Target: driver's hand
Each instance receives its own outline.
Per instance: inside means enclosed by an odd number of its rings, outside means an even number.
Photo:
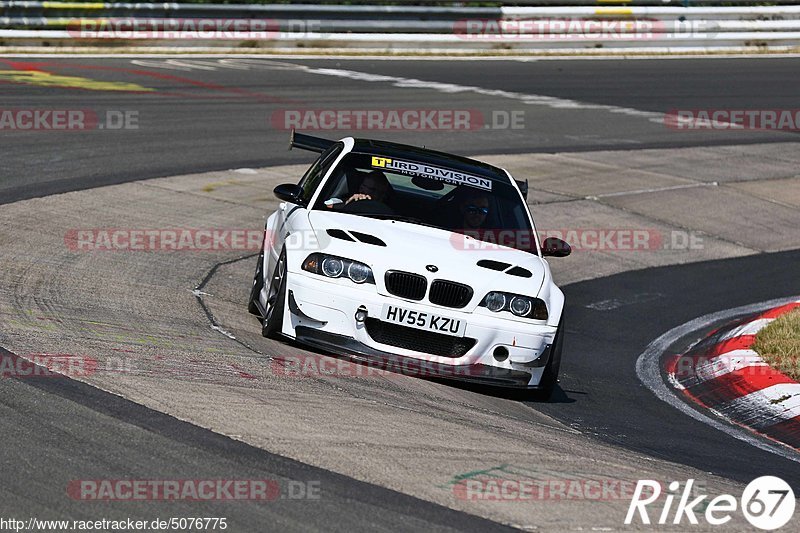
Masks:
[[[372,199],[370,195],[358,193],[353,195],[347,200],[346,205],[354,201],[363,200],[370,200]]]

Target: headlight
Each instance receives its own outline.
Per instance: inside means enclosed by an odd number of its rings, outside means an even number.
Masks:
[[[529,314],[531,310],[532,306],[530,299],[523,297],[516,296],[511,299],[510,306],[511,311],[516,315],[523,317]]]
[[[370,267],[362,263],[348,259],[330,255],[318,253],[313,253],[306,258],[302,265],[303,270],[331,278],[335,278],[346,277],[356,284],[369,283],[375,284],[374,277]]]
[[[348,268],[347,274],[351,281],[358,284],[363,283],[370,277],[371,273],[371,269],[367,266],[361,263],[356,262],[352,262]]]
[[[503,309],[506,305],[506,299],[504,294],[499,292],[491,292],[486,296],[485,301],[484,299],[487,308],[492,311],[497,312]]]
[[[325,257],[323,260],[321,265],[323,274],[329,277],[335,278],[340,276],[344,269],[343,263],[340,259],[332,257]]]
[[[546,304],[543,300],[521,295],[495,291],[489,292],[479,305],[484,307],[494,312],[509,311],[516,316],[540,320],[547,320],[548,316],[548,312]]]

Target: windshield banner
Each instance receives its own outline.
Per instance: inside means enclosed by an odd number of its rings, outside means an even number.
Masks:
[[[383,157],[378,157],[372,156],[372,166],[376,168],[384,169],[408,175],[417,176],[433,179],[457,185],[465,185],[489,191],[492,191],[492,181],[489,179],[430,165]]]

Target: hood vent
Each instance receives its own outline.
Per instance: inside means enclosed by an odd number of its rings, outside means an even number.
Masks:
[[[355,231],[351,231],[351,233],[355,238],[364,243],[379,246],[386,247],[386,243],[377,237],[367,234]]]
[[[532,272],[519,266],[512,266],[511,264],[492,260],[485,259],[477,261],[477,265],[481,267],[497,271],[504,271],[505,274],[525,278],[529,278],[533,276]]]
[[[352,242],[356,240],[344,231],[339,229],[328,229],[327,234],[332,237]]]
[[[481,267],[497,271],[503,271],[512,266],[511,264],[501,262],[492,260],[488,260],[484,259],[477,262],[477,265]]]
[[[511,275],[526,278],[532,277],[532,273],[528,270],[518,266],[515,266],[504,273]]]
[[[329,236],[340,239],[352,242],[358,241],[364,243],[379,246],[386,247],[386,243],[377,237],[364,233],[353,231],[349,232],[339,229],[327,229],[326,231]]]

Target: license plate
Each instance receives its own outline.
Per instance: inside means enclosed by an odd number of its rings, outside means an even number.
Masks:
[[[460,320],[419,311],[414,311],[391,305],[385,304],[382,309],[382,320],[388,322],[423,330],[454,336],[464,337],[466,326],[466,321]]]

